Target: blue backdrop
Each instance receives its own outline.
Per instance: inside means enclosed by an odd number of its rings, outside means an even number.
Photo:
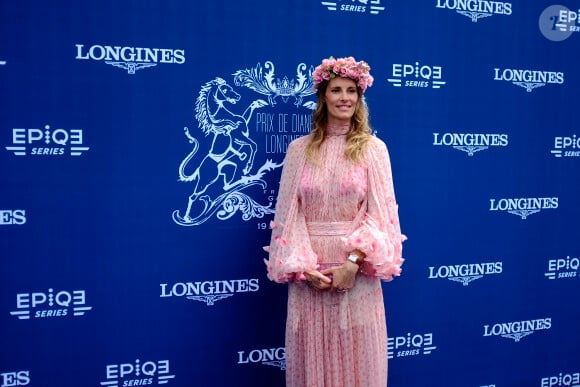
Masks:
[[[0,3],[0,248],[1,253],[0,289],[0,386],[283,386],[285,365],[284,342],[286,286],[268,282],[263,262],[284,154],[289,141],[308,132],[314,99],[309,73],[324,57],[352,56],[370,63],[376,84],[366,92],[373,127],[389,147],[405,243],[403,276],[384,286],[389,338],[389,386],[503,387],[510,386],[580,386],[579,324],[580,256],[580,130],[578,116],[580,13],[575,2],[456,0],[404,1],[386,0],[286,1],[59,1],[5,0]]]

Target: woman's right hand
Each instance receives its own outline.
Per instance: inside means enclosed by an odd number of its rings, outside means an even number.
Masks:
[[[304,272],[306,279],[311,286],[319,290],[326,290],[331,288],[332,284],[332,279],[329,277],[324,275],[320,272],[316,270]]]

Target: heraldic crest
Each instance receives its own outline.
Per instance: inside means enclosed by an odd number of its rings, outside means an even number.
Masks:
[[[235,85],[246,87],[267,97],[268,101],[261,99],[254,100],[240,115],[232,111],[242,98],[223,78],[217,77],[202,86],[195,103],[196,118],[200,132],[206,139],[202,141],[207,144],[207,150],[203,157],[200,151],[200,141],[186,126],[183,131],[193,148],[179,165],[179,181],[193,183],[193,192],[189,196],[187,206],[183,214],[178,210],[173,211],[172,216],[176,223],[183,226],[194,226],[202,224],[215,214],[218,219],[227,220],[240,210],[245,221],[273,213],[272,200],[267,204],[260,204],[243,191],[250,187],[258,185],[265,189],[268,185],[263,178],[266,173],[283,166],[268,159],[254,172],[254,162],[257,151],[257,143],[251,138],[248,125],[255,110],[269,105],[274,107],[277,97],[281,97],[285,103],[289,97],[294,97],[294,105],[313,109],[313,102],[303,102],[303,98],[314,93],[311,77],[312,67],[305,75],[306,65],[302,63],[297,67],[297,81],[286,78],[274,80],[274,65],[270,62],[265,62],[266,72],[259,63],[255,68],[237,71],[233,74]]]

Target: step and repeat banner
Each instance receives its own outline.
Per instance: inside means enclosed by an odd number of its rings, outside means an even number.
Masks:
[[[268,243],[285,151],[290,141],[309,132],[315,100],[310,72],[326,57],[353,56],[370,64],[376,81],[366,94],[374,130],[389,146],[403,232],[410,238],[404,245],[403,276],[383,286],[388,325],[389,386],[504,387],[545,387],[580,386],[580,307],[580,121],[578,116],[580,15],[577,2],[453,0],[147,1],[59,1],[5,0],[0,3],[0,342],[0,386],[283,386],[285,367],[284,333],[287,287],[267,281],[263,247]]]

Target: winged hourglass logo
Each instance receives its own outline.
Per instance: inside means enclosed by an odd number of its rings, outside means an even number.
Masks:
[[[129,74],[135,74],[136,70],[138,70],[149,67],[157,66],[157,64],[155,63],[136,63],[132,62],[114,61],[105,61],[105,63],[122,69],[127,70],[128,75]]]

